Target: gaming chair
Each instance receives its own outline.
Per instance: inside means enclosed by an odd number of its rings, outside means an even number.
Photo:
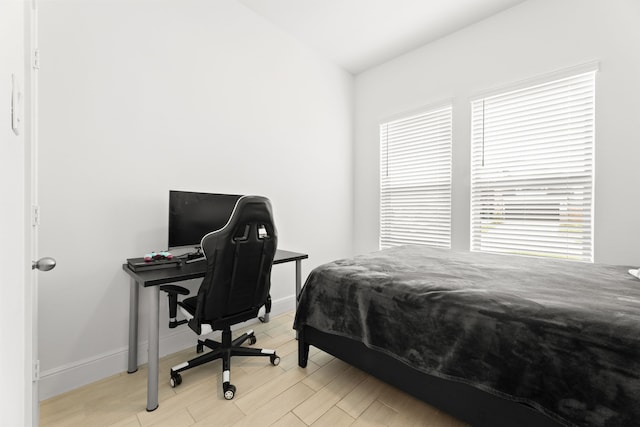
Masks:
[[[246,341],[253,345],[256,341],[253,331],[248,331],[232,341],[231,326],[258,317],[258,312],[269,300],[271,268],[277,247],[277,232],[274,224],[271,205],[269,199],[259,196],[244,196],[239,198],[226,225],[205,235],[201,242],[207,265],[205,275],[197,295],[177,302],[191,329],[200,336],[218,330],[222,331],[221,342],[199,338],[197,351],[201,352],[205,346],[211,351],[172,368],[170,372],[170,385],[176,388],[182,381],[181,372],[217,359],[222,358],[223,393],[226,400],[233,399],[236,389],[230,382],[230,365],[232,356],[269,356],[274,367],[280,360],[274,350],[260,349],[241,346]],[[171,292],[168,288],[169,298],[177,301],[177,292]]]

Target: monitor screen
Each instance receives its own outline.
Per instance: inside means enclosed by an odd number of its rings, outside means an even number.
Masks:
[[[237,195],[202,193],[171,190],[169,194],[169,220],[168,245],[169,249],[181,247],[199,247],[202,239],[205,234],[223,227],[230,217],[237,200],[243,196]]]

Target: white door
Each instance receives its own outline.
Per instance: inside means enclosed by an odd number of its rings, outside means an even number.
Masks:
[[[16,0],[0,1],[0,180],[2,203],[0,226],[0,299],[2,306],[0,313],[0,366],[4,367],[5,385],[0,388],[0,412],[3,418],[2,422],[10,426],[28,425],[32,408],[30,371],[31,357],[31,333],[26,330],[32,322],[28,319],[26,295],[30,293],[30,274],[27,259],[29,253],[27,232],[26,207],[30,197],[26,181],[26,139],[24,135],[24,88],[25,66],[24,31],[24,2]]]
[[[34,191],[36,180],[32,178],[36,171],[37,118],[35,117],[37,94],[36,76],[32,67],[31,54],[35,36],[35,0],[0,0],[0,193],[2,200],[0,219],[0,315],[0,364],[3,368],[4,383],[0,390],[0,411],[3,426],[38,426],[37,361],[37,334],[35,330],[37,321],[37,289],[31,262],[37,250],[37,227],[32,226],[32,206],[37,195]],[[38,265],[46,265],[48,261],[42,261]]]

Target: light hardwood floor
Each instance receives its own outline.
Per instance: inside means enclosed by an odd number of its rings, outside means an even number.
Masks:
[[[116,427],[165,426],[169,427],[206,426],[371,426],[375,425],[453,427],[465,426],[461,422],[333,357],[312,347],[307,369],[297,367],[297,342],[292,328],[293,312],[272,318],[268,324],[254,324],[247,328],[255,330],[258,348],[275,348],[282,361],[278,366],[272,366],[267,358],[253,358],[233,357],[231,367],[231,383],[237,386],[236,398],[228,402],[222,397],[220,360],[183,372],[183,383],[174,389],[168,385],[170,367],[194,357],[196,347],[161,358],[160,365],[159,409],[146,413],[146,364],[134,374],[123,373],[41,402],[41,427],[68,426],[111,426]]]

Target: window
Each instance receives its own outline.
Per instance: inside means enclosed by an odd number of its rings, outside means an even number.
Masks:
[[[593,256],[592,221],[595,70],[472,101],[471,250],[560,258],[592,262]]]
[[[381,178],[380,201],[380,248],[405,244],[421,244],[445,247],[450,247],[451,213],[451,151],[452,129],[452,107],[448,105],[380,125],[380,170]]]

